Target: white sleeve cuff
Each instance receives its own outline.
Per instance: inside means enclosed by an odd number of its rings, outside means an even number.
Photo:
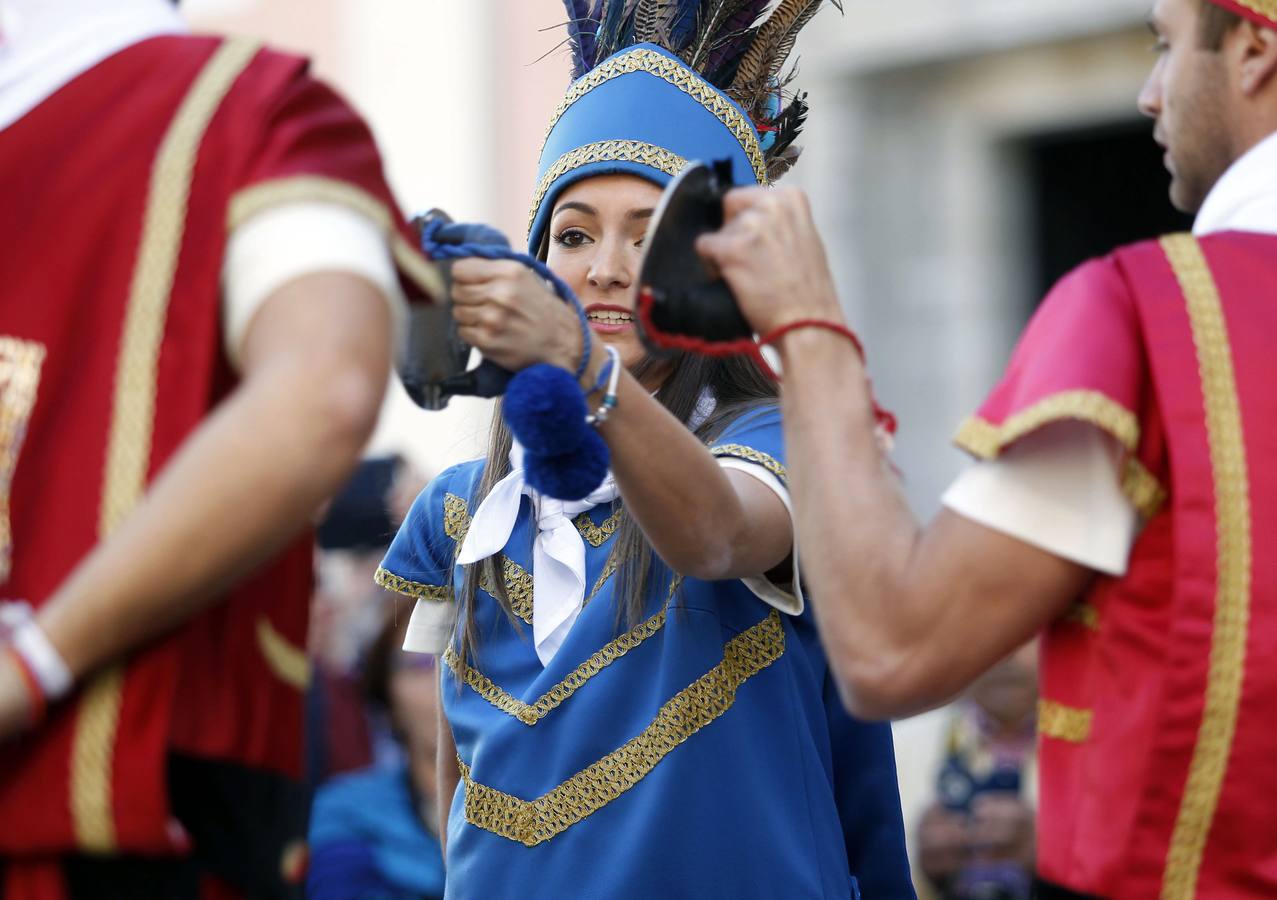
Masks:
[[[1018,441],[995,460],[981,461],[960,475],[944,495],[942,504],[966,518],[1068,560],[1109,575],[1125,575],[1130,553],[1141,523],[1135,507],[1121,491],[1121,469],[1124,451],[1113,438],[1089,423],[1066,421],[1048,425]]]
[[[226,354],[238,371],[242,345],[253,316],[273,293],[290,281],[307,274],[336,271],[363,277],[377,287],[390,305],[398,334],[405,314],[405,301],[385,234],[373,220],[343,205],[314,201],[296,201],[269,208],[251,217],[233,231],[228,242],[222,273],[222,316]]]
[[[458,604],[454,601],[417,600],[408,625],[403,645],[405,651],[438,655],[442,654],[450,643],[458,616]]]
[[[798,545],[795,540],[792,551],[793,568],[791,585],[783,586],[773,583],[764,576],[742,577],[741,582],[756,596],[782,613],[796,616],[801,614],[805,607],[805,600],[801,586]],[[718,457],[717,462],[723,468],[741,471],[758,480],[771,489],[781,500],[793,521],[793,505],[788,489],[776,476],[762,466],[734,457]]]

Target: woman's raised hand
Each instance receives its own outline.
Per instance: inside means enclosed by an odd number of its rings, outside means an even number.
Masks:
[[[484,357],[509,370],[516,371],[537,363],[548,363],[573,371],[579,363],[582,351],[582,330],[574,309],[556,295],[542,279],[526,266],[516,261],[469,258],[457,261],[452,268],[453,290],[453,314],[460,338],[480,351]]]

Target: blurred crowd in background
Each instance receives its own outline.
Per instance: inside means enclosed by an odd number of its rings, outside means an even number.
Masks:
[[[316,575],[310,642],[312,674],[307,701],[307,776],[315,793],[310,830],[310,863],[307,895],[322,900],[442,898],[444,880],[435,803],[438,702],[433,656],[400,650],[411,610],[409,601],[374,584],[373,574],[417,493],[428,479],[410,463],[396,456],[366,460],[327,511],[317,533]]]

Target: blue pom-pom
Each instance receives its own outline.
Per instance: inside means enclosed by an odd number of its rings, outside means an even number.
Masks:
[[[610,461],[609,449],[602,439],[594,430],[587,427],[584,438],[574,450],[565,454],[550,455],[529,453],[525,458],[525,470],[527,483],[542,494],[564,501],[582,500],[597,488],[606,477]]]
[[[546,364],[537,364],[524,369],[512,377],[506,390],[503,405],[504,419],[517,440],[532,455],[555,456],[572,453],[593,430],[584,422],[588,412],[580,389],[572,374],[561,368]]]

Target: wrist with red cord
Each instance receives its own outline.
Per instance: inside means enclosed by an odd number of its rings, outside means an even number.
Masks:
[[[11,659],[27,690],[31,723],[34,727],[44,720],[49,704],[64,698],[73,688],[74,679],[68,666],[36,620],[34,612],[28,604],[21,602],[0,602],[0,647]]]
[[[806,329],[815,329],[829,332],[845,338],[855,350],[863,365],[868,361],[862,343],[854,331],[842,323],[830,320],[814,318],[804,318],[794,320],[779,326],[759,338],[758,345],[769,346],[776,344],[780,339],[793,332]],[[888,438],[897,432],[897,420],[893,413],[880,406],[875,398],[870,384],[869,389],[870,401],[877,426]]]
[[[27,725],[32,729],[37,728],[43,723],[47,715],[48,702],[35,674],[23,656],[12,646],[6,646],[2,652],[12,665],[25,690],[26,697]]]

